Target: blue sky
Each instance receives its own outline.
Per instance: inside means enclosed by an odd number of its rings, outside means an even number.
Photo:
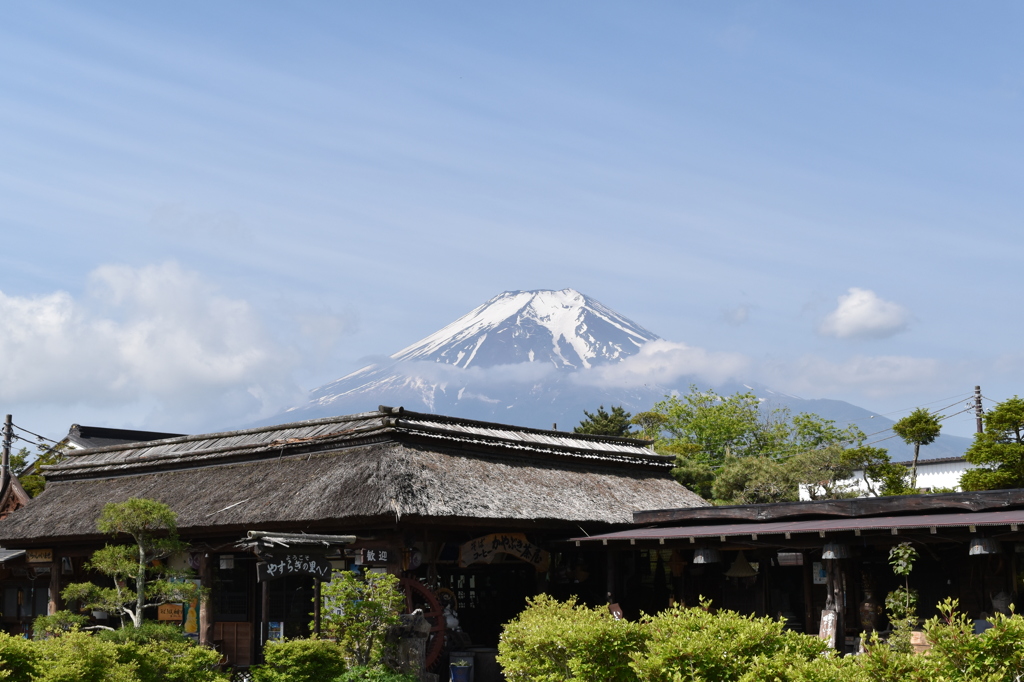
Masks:
[[[744,357],[746,377],[807,397],[839,398],[887,413],[966,393],[977,383],[995,400],[1023,391],[1018,266],[1024,171],[1024,8],[1014,3],[873,2],[561,3],[249,3],[6,3],[0,7],[0,267],[0,309],[9,325],[0,347],[0,402],[27,428],[60,436],[71,422],[188,431],[234,426],[298,401],[304,391],[355,369],[362,357],[397,351],[504,290],[574,287],[669,340]],[[974,422],[961,416],[948,429],[968,434]]]

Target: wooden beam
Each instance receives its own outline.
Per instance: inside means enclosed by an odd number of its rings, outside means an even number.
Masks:
[[[211,596],[213,583],[211,560],[210,554],[206,551],[201,551],[199,559],[199,577],[202,590],[199,603],[199,643],[204,646],[213,647],[213,640],[214,622]]]
[[[63,601],[60,595],[61,587],[61,562],[60,558],[55,553],[51,564],[49,586],[49,595],[47,611],[48,615],[52,615],[63,609]]]

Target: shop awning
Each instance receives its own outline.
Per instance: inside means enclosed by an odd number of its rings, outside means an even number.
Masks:
[[[716,524],[636,529],[586,537],[572,538],[578,544],[599,542],[606,544],[625,541],[630,542],[717,538],[723,541],[727,538],[757,540],[763,536],[782,536],[786,539],[798,534],[817,534],[854,531],[888,531],[894,534],[904,530],[918,530],[927,529],[934,533],[940,528],[967,528],[973,530],[980,527],[1009,526],[1011,531],[1018,531],[1018,525],[1024,525],[1024,509],[1017,510],[967,513],[931,514],[845,519],[819,519],[815,520]]]
[[[25,550],[9,550],[0,548],[0,564],[1,564],[7,561],[19,558],[25,555]]]

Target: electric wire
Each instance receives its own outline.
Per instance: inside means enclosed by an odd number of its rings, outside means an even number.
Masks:
[[[41,440],[48,441],[55,444],[59,444],[59,441],[54,440],[48,437],[42,436],[27,429],[16,424],[11,424],[15,428],[25,432]]]

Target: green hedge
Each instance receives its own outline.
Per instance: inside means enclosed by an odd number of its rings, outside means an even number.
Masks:
[[[31,640],[0,633],[0,682],[226,682],[229,676],[212,670],[221,657],[216,651],[195,645],[182,636],[171,636],[165,627],[157,626],[141,632],[133,631],[95,635],[78,630],[74,625],[70,631],[49,627],[56,619],[40,623],[39,632],[45,636]]]
[[[562,680],[577,679],[595,682],[633,682],[638,679],[631,665],[633,652],[645,650],[650,631],[638,623],[614,619],[605,607],[592,609],[577,604],[574,598],[562,603],[544,594],[529,600],[527,609],[504,627],[499,646],[498,660],[509,682],[558,682]]]
[[[591,609],[541,596],[531,601],[525,611],[505,626],[499,645],[499,659],[509,682],[563,682],[571,680],[636,682],[1016,682],[1024,678],[1024,617],[995,615],[992,628],[982,635],[973,635],[972,620],[956,612],[957,602],[948,600],[939,606],[940,615],[928,621],[924,628],[932,647],[927,655],[898,652],[876,637],[868,641],[865,655],[838,657],[816,637],[785,630],[783,623],[767,618],[744,617],[730,611],[711,612],[706,606],[686,609],[675,608],[633,623],[613,620],[604,607]]]
[[[267,642],[263,649],[265,664],[253,668],[253,682],[316,682],[333,680],[345,673],[346,667],[343,651],[337,644],[331,641],[312,638]]]

